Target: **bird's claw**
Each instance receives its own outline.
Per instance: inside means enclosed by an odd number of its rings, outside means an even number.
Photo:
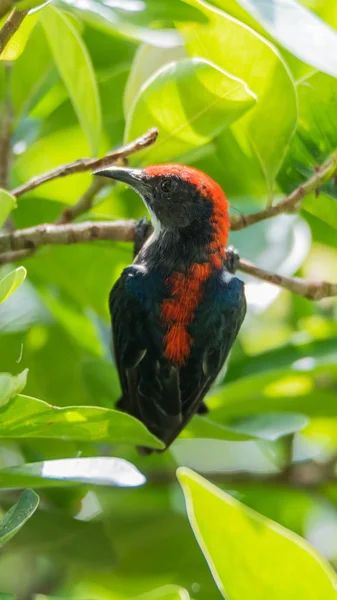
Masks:
[[[226,253],[225,266],[226,268],[230,273],[235,274],[236,270],[238,269],[240,258],[238,251],[232,246],[230,246],[226,249]]]
[[[134,258],[137,255],[150,235],[152,227],[151,222],[145,217],[141,217],[143,218],[137,220],[135,224],[134,254]]]

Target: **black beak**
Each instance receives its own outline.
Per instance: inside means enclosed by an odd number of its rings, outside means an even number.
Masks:
[[[148,186],[144,180],[144,172],[140,169],[134,169],[123,167],[113,166],[101,170],[95,171],[93,174],[95,175],[108,177],[125,183],[132,187],[141,194],[145,194],[146,190]]]

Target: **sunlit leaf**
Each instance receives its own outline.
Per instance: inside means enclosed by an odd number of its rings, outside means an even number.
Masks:
[[[97,154],[101,130],[101,119],[100,104],[96,79],[89,54],[78,33],[65,13],[51,6],[47,6],[41,11],[40,16],[56,65],[67,88],[82,127],[86,134],[93,154]]]
[[[186,57],[186,51],[181,41],[171,48],[161,48],[143,43],[138,49],[132,64],[123,96],[124,112],[126,119],[138,94],[143,84],[157,71],[166,64],[182,59]]]
[[[3,189],[0,189],[0,229],[6,220],[8,216],[11,212],[16,206],[16,198],[11,194],[7,191]]]
[[[128,116],[126,132],[126,140],[134,139],[148,127],[155,126],[159,129],[159,141],[154,147],[142,153],[143,160],[149,162],[154,161],[168,160],[178,157],[199,146],[205,145],[218,133],[254,105],[255,98],[244,83],[219,69],[206,60],[197,58],[178,61],[165,66],[153,75],[141,89]]]
[[[258,161],[255,168],[261,168],[269,190],[273,189],[273,183],[282,162],[287,146],[295,128],[297,115],[296,96],[294,85],[288,69],[274,47],[251,29],[201,0],[188,0],[189,4],[199,8],[209,21],[205,24],[197,23],[188,23],[178,26],[185,38],[188,53],[193,56],[202,57],[213,62],[228,73],[245,81],[258,100],[254,109],[232,127],[228,135],[233,136],[238,147],[233,157],[232,169],[237,168],[239,155],[252,156]],[[224,132],[222,159],[227,166],[231,161],[231,148],[230,139],[226,139]],[[240,171],[237,177],[242,177]]]
[[[0,55],[0,60],[7,61],[13,61],[17,59],[22,53],[29,38],[37,19],[37,14],[31,14],[26,16],[20,26],[14,34],[10,39],[4,50]]]
[[[336,575],[332,568],[305,540],[293,533],[242,504],[236,499],[222,491],[194,472],[185,468],[179,468],[177,474],[184,491],[188,515],[194,533],[220,591],[227,600],[260,600],[265,597],[271,600],[297,600],[301,598],[315,600],[319,597],[336,600],[337,580]],[[306,573],[306,577],[299,577],[297,573]]]
[[[24,114],[48,91],[52,84],[58,77],[58,73],[53,64],[53,60],[45,34],[41,23],[37,22],[26,44],[24,53],[16,60],[12,67],[11,78],[10,82],[13,105],[15,116],[19,118]]]
[[[292,140],[278,180],[287,193],[313,175],[315,166],[319,165],[331,154],[337,150],[337,79],[321,73],[316,73],[298,84],[297,87],[299,103],[299,121],[296,133]],[[303,208],[337,229],[337,190],[335,182],[332,180],[321,188],[319,203],[313,194],[304,199]]]
[[[77,406],[57,408],[42,401],[26,396],[18,395],[7,403],[0,411],[1,418],[0,427],[0,438],[41,438],[46,439],[50,438],[83,441],[98,441],[110,443],[121,442],[137,445],[144,445],[153,448],[162,448],[163,444],[149,432],[142,423],[133,417],[119,411],[97,407],[83,406]]]
[[[321,71],[337,76],[337,33],[312,12],[303,6],[296,0],[270,0],[266,2],[262,0],[235,0],[235,2],[252,16],[277,42],[302,61]],[[215,0],[214,4],[226,11],[232,7],[232,0]]]
[[[39,504],[39,497],[33,490],[27,489],[21,495],[17,503],[12,507],[9,510],[5,515],[0,522],[0,546],[2,546],[12,538],[21,528],[29,518],[33,515]]]
[[[12,397],[18,394],[23,390],[27,382],[28,368],[23,371],[16,376],[6,373],[0,373],[0,406],[2,406],[8,402]]]
[[[8,298],[15,292],[18,287],[22,284],[26,277],[27,272],[25,268],[21,266],[7,274],[4,278],[0,279],[0,303],[4,302]]]
[[[27,464],[21,466],[8,468],[0,470],[0,487],[5,488],[10,488],[30,486],[39,487],[50,487],[72,485],[76,484],[133,487],[144,484],[146,479],[134,465],[121,458],[99,457],[83,458],[52,460]]]

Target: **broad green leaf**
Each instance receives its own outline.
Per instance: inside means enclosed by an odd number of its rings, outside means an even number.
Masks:
[[[14,396],[18,395],[23,390],[26,385],[28,372],[28,368],[23,371],[15,376],[8,373],[0,373],[0,406],[4,405]]]
[[[148,2],[143,5],[138,5],[141,9],[135,10],[131,4],[129,11],[125,6],[126,14],[123,10],[117,11],[112,9],[113,7],[94,0],[88,0],[83,6],[79,6],[76,0],[70,0],[67,4],[67,8],[71,10],[89,25],[101,32],[115,36],[125,37],[131,40],[148,43],[160,47],[168,48],[176,44],[177,34],[174,29],[160,29],[153,27],[149,27],[150,19],[161,20],[168,17],[169,13],[171,22],[181,11],[181,6],[179,0],[170,0],[170,6],[160,6],[158,18],[155,15],[158,11],[150,9],[150,15],[148,9]],[[144,15],[140,24],[132,22],[133,13],[138,13],[140,12]],[[183,9],[183,14],[185,17],[189,14]],[[158,3],[153,3],[155,8]],[[120,8],[125,4],[124,0]]]
[[[309,423],[309,418],[305,415],[293,413],[264,413],[244,418],[231,423],[230,429],[238,433],[249,435],[256,438],[270,441],[274,441],[282,437],[301,430]]]
[[[306,415],[293,413],[264,413],[244,418],[231,422],[229,426],[224,426],[212,418],[212,412],[209,418],[196,415],[179,436],[183,438],[214,439],[233,441],[245,441],[255,439],[274,441],[284,436],[301,430],[308,424],[309,420]]]
[[[60,129],[50,134],[36,140],[34,143],[30,144],[24,153],[18,156],[14,166],[14,172],[20,183],[23,182],[41,173],[45,172],[65,163],[73,161],[83,156],[87,156],[89,150],[87,140],[84,133],[79,126]],[[66,178],[51,181],[37,188],[34,192],[34,196],[41,198],[46,198],[67,204],[74,204],[90,185],[91,177],[89,173],[79,173]]]
[[[129,487],[135,487],[144,484],[146,479],[134,465],[121,458],[99,457],[82,458],[51,460],[23,465],[0,470],[0,487],[5,488],[13,488],[29,486],[40,487],[47,487],[64,486],[78,484]]]
[[[3,302],[15,292],[18,287],[22,284],[26,277],[27,272],[25,268],[21,266],[12,271],[7,275],[4,278],[0,279],[0,304]]]
[[[103,442],[112,443],[121,442],[136,445],[143,445],[158,449],[163,448],[163,444],[156,437],[152,435],[140,421],[122,412],[98,407],[82,406],[59,407],[52,406],[40,400],[26,396],[18,395],[7,403],[0,411],[0,437],[5,438],[47,439],[52,438],[88,442]]]
[[[194,533],[220,591],[227,600],[261,600],[265,598],[269,600],[296,600],[304,598],[308,600],[316,600],[321,597],[327,600],[337,600],[337,578],[333,569],[306,541],[275,522],[264,517],[213,485],[196,473],[186,468],[181,468],[176,471],[184,492],[188,516]],[[304,577],[298,575],[306,573]]]
[[[139,93],[142,86],[153,74],[165,65],[172,62],[177,61],[186,57],[186,51],[181,42],[171,48],[159,48],[155,46],[147,44],[143,44],[139,46],[131,67],[127,83],[125,88],[123,100],[125,118],[127,118],[135,99]]]
[[[9,510],[5,515],[0,522],[0,546],[2,546],[12,538],[21,528],[29,518],[33,515],[39,504],[39,497],[33,490],[27,489],[21,495],[17,503],[12,507]]]
[[[17,119],[29,112],[32,106],[42,97],[46,94],[58,76],[57,68],[53,66],[53,60],[45,34],[41,24],[38,22],[34,28],[26,44],[25,50],[13,65],[10,82],[12,98],[15,115]]]
[[[298,0],[270,0],[266,2],[262,0],[234,0],[234,4],[245,10],[269,34],[281,45],[296,57],[320,71],[337,76],[337,33],[312,12],[301,5]],[[233,0],[215,0],[213,3],[225,11],[231,11]]]
[[[146,162],[169,160],[180,156],[196,148],[206,144],[225,127],[229,125],[255,104],[255,98],[243,81],[229,75],[206,60],[197,58],[178,61],[165,66],[155,73],[141,89],[128,116],[126,128],[126,141],[132,140],[150,126],[156,126],[159,131],[159,140],[154,147],[142,152],[142,158],[146,157]]]
[[[33,29],[36,23],[37,19],[37,15],[34,13],[26,16],[20,26],[11,38],[6,46],[4,50],[0,55],[0,60],[7,61],[13,61],[17,59],[22,53]]]
[[[316,73],[298,84],[297,87],[299,103],[299,120],[296,133],[292,140],[283,166],[279,176],[279,182],[286,192],[290,191],[314,174],[314,167],[321,164],[328,156],[337,150],[337,79],[321,73]],[[303,208],[337,229],[337,194],[335,182],[332,180],[322,187],[319,201],[313,194],[304,199]]]
[[[65,13],[51,6],[47,6],[40,13],[40,18],[46,34],[55,63],[66,86],[80,122],[90,144],[93,155],[97,153],[101,134],[101,117],[100,104],[96,79],[90,58],[85,46],[78,33]]]
[[[0,189],[0,229],[11,212],[16,206],[16,198],[11,194],[7,191],[3,189]]]
[[[218,439],[232,441],[246,441],[255,437],[248,434],[235,431],[228,427],[223,426],[210,418],[195,415],[188,425],[181,433],[180,437],[189,439],[190,438]]]
[[[307,416],[324,415],[336,415],[336,404],[333,400],[337,378],[336,373],[336,359],[331,355],[330,361],[323,358],[315,360],[309,356],[297,361],[289,368],[270,370],[241,378],[215,389],[208,401],[208,405],[213,409],[211,413],[213,420],[231,428],[234,419],[270,412],[300,413]],[[324,386],[319,382],[324,381]]]
[[[199,8],[208,20],[205,24],[197,23],[186,23],[178,26],[184,36],[189,55],[201,57],[211,61],[230,74],[244,81],[258,98],[255,108],[233,125],[228,135],[234,135],[238,147],[232,160],[230,140],[226,140],[227,133],[224,132],[226,153],[220,155],[224,163],[229,164],[231,169],[237,168],[239,155],[256,158],[264,175],[268,190],[271,193],[276,175],[281,165],[288,144],[296,126],[297,112],[295,87],[287,67],[274,47],[251,29],[228,15],[214,8],[202,0],[187,0],[189,4]],[[238,176],[241,177],[240,168]]]

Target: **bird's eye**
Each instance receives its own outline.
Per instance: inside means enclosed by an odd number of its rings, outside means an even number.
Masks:
[[[160,185],[160,189],[164,194],[168,194],[173,192],[176,186],[176,183],[174,179],[169,178],[165,178],[161,180]]]

